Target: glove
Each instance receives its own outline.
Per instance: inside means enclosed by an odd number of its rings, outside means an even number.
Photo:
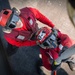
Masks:
[[[58,29],[54,28],[52,28],[52,30],[55,35],[56,37],[58,33]]]
[[[55,60],[51,66],[51,70],[53,71],[58,69],[59,67],[60,69],[60,64],[57,64],[57,62]]]

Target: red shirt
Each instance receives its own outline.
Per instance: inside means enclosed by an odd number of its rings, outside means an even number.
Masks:
[[[51,27],[54,27],[54,24],[52,24],[53,23],[42,14],[37,9],[34,8],[31,8],[31,7],[29,8],[33,13],[35,17],[38,21],[42,22],[43,24],[45,24]],[[28,40],[27,41],[20,41],[20,42],[16,40],[10,38],[10,37],[6,37],[6,36],[4,36],[8,43],[9,42],[10,44],[15,45],[15,46],[20,47],[20,46],[33,46],[36,45],[36,41]],[[23,27],[22,28],[17,28],[17,29],[15,29],[15,30],[17,30],[18,32],[20,32],[20,30],[28,30],[26,29],[26,25],[25,22],[23,21],[23,18],[20,16],[23,23]],[[13,34],[15,34],[13,33]],[[13,29],[14,30],[14,29]],[[12,36],[11,36],[12,37]]]
[[[42,49],[41,47],[40,51],[42,55],[42,58],[43,64],[46,69],[51,70],[50,55],[54,60],[57,59],[59,57],[59,53],[61,49],[59,45],[58,46],[58,47],[54,49]],[[59,32],[58,37],[60,38],[61,42],[60,44],[64,47],[64,46],[71,47],[74,43],[75,45],[75,41],[71,40],[68,35],[64,34],[63,34]]]
[[[34,8],[29,8],[34,14],[37,20],[38,20],[44,24],[48,25],[48,26],[53,28],[54,26],[54,24],[46,17],[36,9]]]

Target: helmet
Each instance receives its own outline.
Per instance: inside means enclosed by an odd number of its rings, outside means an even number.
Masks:
[[[57,38],[53,31],[52,30],[52,29],[45,27],[43,27],[39,29],[36,34],[36,39],[39,46],[45,49],[52,48],[56,48],[57,46]]]
[[[16,23],[19,19],[19,17],[16,11],[16,8],[12,8],[14,9],[3,9],[0,13],[0,25],[7,28],[14,28],[16,25]]]
[[[3,9],[0,13],[0,25],[4,27],[6,24],[9,18],[12,13],[12,11],[8,9]]]

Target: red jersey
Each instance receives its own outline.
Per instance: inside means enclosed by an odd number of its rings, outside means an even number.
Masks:
[[[50,57],[54,60],[58,58],[59,57],[59,53],[62,49],[64,46],[68,47],[68,48],[72,46],[74,43],[75,45],[75,41],[71,40],[68,35],[64,34],[63,34],[60,32],[58,32],[58,38],[60,39],[60,43],[57,48],[53,49],[42,49],[41,47],[40,51],[42,55],[42,59],[44,67],[49,70],[51,70],[51,68]]]
[[[36,32],[37,29],[37,25],[36,25],[36,18],[39,21],[51,27],[54,27],[54,24],[53,25],[51,21],[45,17],[43,14],[40,13],[37,9],[34,8],[29,8],[27,7],[27,9],[26,8],[21,9],[21,14],[19,15],[21,20],[23,24],[23,27],[22,28],[17,28],[12,30],[12,32],[8,34],[8,33],[4,33],[4,36],[8,43],[9,42],[10,44],[15,45],[15,46],[20,47],[20,46],[33,46],[33,45],[36,45],[36,41],[32,41],[32,40],[30,40],[30,38],[34,32]],[[29,12],[29,14],[27,12]],[[31,20],[29,20],[31,18]],[[32,26],[30,24],[32,24]],[[26,15],[26,14],[28,14]],[[30,16],[28,17],[28,16]],[[31,17],[29,18],[29,17]],[[31,14],[31,15],[30,15]],[[25,17],[24,16],[25,16]],[[29,21],[28,21],[29,20]],[[19,39],[19,40],[18,40]]]

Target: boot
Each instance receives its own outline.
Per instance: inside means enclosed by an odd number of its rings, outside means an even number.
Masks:
[[[68,60],[68,64],[71,70],[74,71],[75,69],[75,54],[71,56]]]
[[[71,70],[74,71],[75,71],[75,63],[71,62],[68,62],[68,64]]]

